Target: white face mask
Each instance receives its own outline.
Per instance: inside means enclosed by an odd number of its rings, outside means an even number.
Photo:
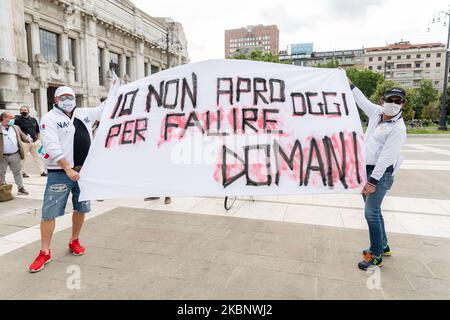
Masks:
[[[76,105],[75,101],[71,100],[66,100],[64,101],[59,101],[58,106],[60,108],[64,111],[69,113],[73,111],[74,110]]]
[[[388,116],[392,117],[397,115],[400,113],[402,106],[394,103],[387,103],[385,102],[383,106],[383,113],[387,116]]]

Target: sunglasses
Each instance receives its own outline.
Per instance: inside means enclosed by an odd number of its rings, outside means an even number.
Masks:
[[[393,103],[399,105],[403,104],[404,102],[404,100],[402,99],[388,98],[383,100],[388,103]]]
[[[64,101],[68,100],[72,101],[76,98],[75,97],[68,95],[62,95],[64,96],[60,96],[60,101]]]

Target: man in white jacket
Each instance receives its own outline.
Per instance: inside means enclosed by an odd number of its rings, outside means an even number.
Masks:
[[[72,88],[64,86],[58,88],[55,93],[55,104],[53,109],[42,117],[40,127],[43,149],[42,153],[48,172],[48,178],[43,201],[41,229],[41,250],[38,256],[28,270],[33,273],[41,271],[51,260],[50,244],[55,227],[55,219],[64,214],[69,195],[72,193],[73,210],[72,223],[73,221],[72,236],[69,245],[71,252],[78,256],[85,254],[85,248],[81,246],[78,238],[84,222],[85,214],[91,210],[89,201],[79,202],[80,189],[77,182],[80,177],[79,173],[88,154],[92,139],[92,126],[94,122],[101,119],[104,104],[94,108],[76,108],[75,94]]]
[[[388,242],[381,206],[385,196],[394,183],[394,176],[401,162],[400,152],[407,138],[406,127],[402,115],[403,109],[406,104],[406,91],[400,88],[393,88],[385,91],[382,101],[382,107],[369,101],[360,90],[350,83],[353,95],[358,106],[362,109],[369,119],[369,124],[365,136],[365,149],[367,178],[368,182],[362,191],[365,203],[365,216],[368,224],[370,240],[370,248],[363,251],[364,260],[359,263],[358,267],[363,270],[370,270],[377,267],[382,267],[383,263],[382,256],[391,256],[391,251]]]

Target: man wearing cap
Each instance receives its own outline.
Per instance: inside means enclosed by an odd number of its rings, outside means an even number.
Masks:
[[[55,93],[55,101],[54,108],[42,117],[40,127],[43,149],[42,153],[48,172],[48,178],[43,201],[41,229],[41,250],[37,258],[29,267],[29,271],[33,273],[41,271],[51,260],[50,244],[55,227],[55,218],[64,215],[69,195],[72,194],[73,212],[72,221],[73,225],[69,248],[74,255],[79,256],[85,254],[85,249],[78,240],[85,216],[91,210],[89,201],[83,202],[79,201],[80,190],[77,182],[80,177],[79,173],[88,154],[92,138],[92,126],[95,121],[100,120],[103,111],[104,103],[95,108],[76,108],[75,94],[72,88],[64,86],[58,88]]]
[[[369,122],[365,137],[365,152],[367,177],[368,181],[362,192],[365,203],[365,215],[369,228],[370,248],[363,251],[364,260],[359,263],[358,267],[363,270],[370,270],[383,265],[382,256],[391,256],[391,251],[388,242],[381,207],[384,197],[393,184],[395,174],[401,162],[400,153],[407,137],[405,124],[402,115],[403,108],[406,104],[406,94],[404,89],[396,88],[387,90],[382,99],[382,106],[374,104],[367,99],[361,91],[350,82],[353,94],[357,104],[369,118]]]

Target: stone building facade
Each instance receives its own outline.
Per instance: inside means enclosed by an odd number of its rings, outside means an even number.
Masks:
[[[101,98],[107,95],[109,84],[113,69],[125,84],[168,68],[189,62],[186,39],[182,25],[169,18],[154,18],[141,10],[128,0],[0,0],[0,109],[9,109],[16,112],[22,104],[28,105],[40,116],[46,113],[52,106],[54,92],[59,85],[68,85],[74,88],[78,106],[85,107],[98,105]]]
[[[445,58],[446,46],[442,43],[411,44],[410,42],[403,41],[385,46],[365,49],[365,64],[367,69],[381,73],[389,80],[393,80],[406,87],[419,87],[422,79],[428,79],[432,81],[436,90],[442,91],[444,82]]]

